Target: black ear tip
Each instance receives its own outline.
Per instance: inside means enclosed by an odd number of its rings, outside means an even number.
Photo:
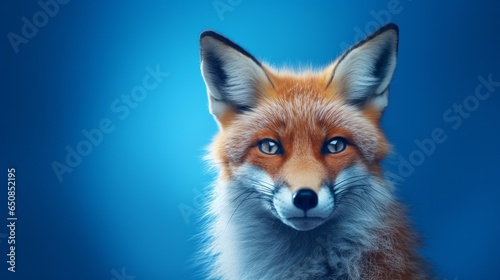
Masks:
[[[369,36],[359,43],[357,44],[359,45],[363,44],[365,42],[369,41],[374,38],[378,36],[387,32],[394,32],[395,36],[396,54],[398,50],[399,40],[399,26],[394,23],[389,23],[385,25],[384,25],[375,31]]]
[[[201,49],[200,50],[200,56],[202,61],[204,56],[204,51],[206,44],[204,44],[204,40],[207,40],[204,38],[211,38],[222,42],[227,39],[218,33],[212,30],[204,30],[200,35],[200,45]]]
[[[380,28],[378,33],[380,34],[381,33],[392,30],[392,31],[396,32],[397,35],[399,35],[399,26],[394,23],[388,23]]]
[[[208,37],[209,37],[220,42],[221,43],[237,51],[253,60],[257,65],[261,66],[261,63],[254,57],[248,52],[244,49],[229,39],[218,33],[212,30],[207,30],[203,32],[202,32],[200,36],[200,44],[202,48],[202,53],[203,51],[203,45],[204,47],[203,40]]]
[[[223,36],[218,33],[212,30],[206,30],[204,31],[200,34],[200,40],[201,40],[206,37],[210,37],[215,38],[221,37]]]

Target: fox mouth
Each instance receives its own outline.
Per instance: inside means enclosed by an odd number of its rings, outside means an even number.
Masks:
[[[325,222],[326,220],[325,218],[317,217],[310,217],[304,216],[300,217],[296,216],[295,217],[291,217],[283,219],[283,222],[289,226],[297,230],[302,231],[306,231],[311,230],[319,226]]]
[[[321,222],[319,221],[323,221],[326,219],[319,217],[311,217],[304,216],[300,217],[291,217],[287,218],[287,220],[292,221],[316,221]]]

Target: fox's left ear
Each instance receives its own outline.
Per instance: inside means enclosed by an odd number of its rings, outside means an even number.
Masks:
[[[329,85],[332,86],[335,93],[340,94],[351,104],[363,109],[370,107],[380,112],[387,106],[389,85],[393,75],[396,65],[396,60],[398,45],[398,27],[394,24],[387,24],[379,29],[362,41],[358,43],[345,52],[339,59],[332,64],[333,71]]]

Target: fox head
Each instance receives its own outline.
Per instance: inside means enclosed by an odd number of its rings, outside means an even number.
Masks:
[[[293,229],[303,231],[311,230],[352,210],[367,207],[364,203],[377,200],[385,187],[378,183],[381,179],[380,162],[388,152],[388,144],[379,127],[380,118],[388,102],[389,85],[395,69],[398,44],[398,27],[393,24],[388,24],[353,46],[337,59],[321,71],[306,71],[302,73],[274,69],[262,63],[245,50],[228,39],[212,31],[201,33],[201,70],[207,88],[210,111],[218,123],[220,130],[211,147],[211,157],[220,170],[220,180],[226,183],[224,192],[234,192],[233,197],[243,199],[257,198],[259,203],[253,211],[259,211],[281,221]]]

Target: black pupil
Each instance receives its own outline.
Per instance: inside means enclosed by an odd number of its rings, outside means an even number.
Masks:
[[[276,152],[277,148],[277,144],[271,141],[267,141],[266,143],[265,141],[265,146],[266,146],[265,150],[269,153],[272,154]]]
[[[334,153],[340,152],[343,148],[343,144],[342,140],[336,139],[333,140],[329,142],[328,148],[329,152]]]

